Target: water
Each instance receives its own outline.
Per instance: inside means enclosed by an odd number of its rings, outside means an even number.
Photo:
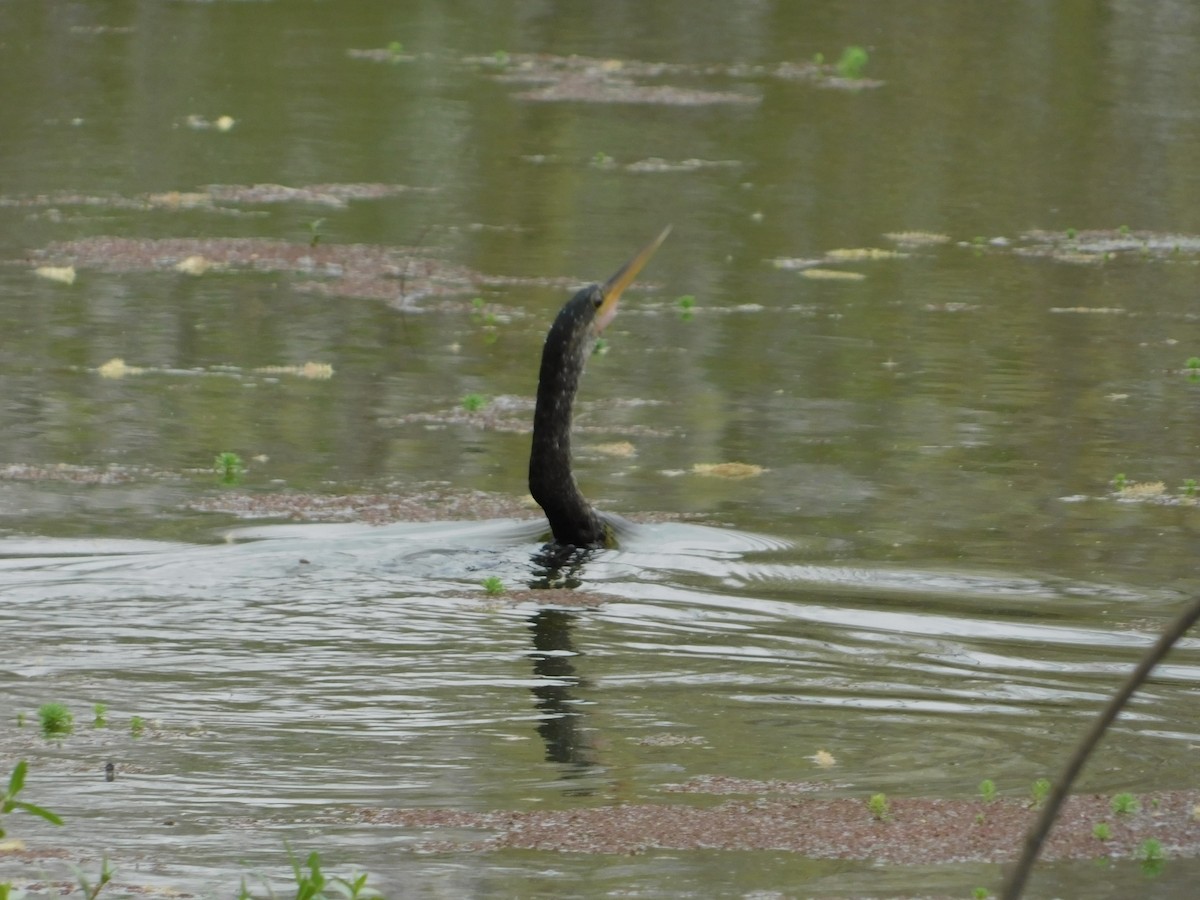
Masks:
[[[64,829],[6,817],[9,833],[92,866],[107,851],[130,884],[227,897],[250,869],[286,882],[285,839],[343,873],[357,866],[390,895],[811,894],[815,896],[963,895],[998,878],[994,865],[888,866],[764,852],[657,851],[634,858],[521,851],[416,853],[447,834],[363,824],[356,809],[512,810],[664,800],[663,786],[700,775],[815,782],[831,795],[971,796],[985,777],[1013,796],[1054,772],[1098,705],[1199,583],[1194,570],[1197,382],[1185,365],[1200,352],[1193,309],[1200,212],[1197,15],[1191,4],[1112,2],[1060,9],[873,3],[723,5],[368,4],[178,3],[141,8],[7,4],[0,12],[6,123],[0,131],[0,434],[0,771],[30,759],[29,798],[64,814]],[[580,393],[576,467],[586,495],[638,523],[621,544],[568,575],[575,592],[545,591],[535,558],[540,528],[521,504],[538,348],[551,317],[577,283],[605,278],[669,221],[675,230],[628,294]],[[1086,791],[1195,789],[1197,645],[1190,637],[1140,696],[1084,775]],[[595,58],[591,92],[671,90],[675,103],[530,101],[551,64],[537,54]],[[1136,866],[1043,865],[1035,890],[1116,895],[1145,889]],[[877,87],[846,90],[779,72],[863,44]],[[49,700],[71,704],[78,727],[61,745],[12,724]],[[234,513],[322,502],[358,522],[249,524]],[[1196,863],[1173,858],[1154,889],[1187,897]],[[240,486],[218,485],[210,462],[230,450],[247,462]],[[27,884],[35,870],[70,879],[52,860],[8,860],[0,871]],[[730,481],[693,468],[729,461],[762,467],[757,477]],[[34,275],[34,266],[71,264],[73,285]],[[484,417],[461,414],[465,394],[489,399]],[[110,727],[88,727],[93,702],[108,704]],[[943,235],[939,244],[885,237],[906,230]],[[480,583],[494,575],[511,595],[489,600]],[[200,275],[175,269],[190,254],[208,259]],[[1156,488],[1113,493],[1116,476]]]

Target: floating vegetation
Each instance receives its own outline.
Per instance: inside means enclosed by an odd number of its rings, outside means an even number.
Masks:
[[[823,768],[829,768],[836,765],[837,761],[833,754],[823,749],[821,749],[808,758],[813,761],[816,766]]]
[[[705,738],[695,735],[684,735],[666,733],[662,734],[652,735],[636,739],[636,743],[641,746],[656,747],[668,747],[707,746],[708,742]]]
[[[885,794],[881,793],[877,793],[868,798],[867,805],[872,817],[878,821],[886,821],[891,819],[891,811],[889,801]]]
[[[934,246],[948,243],[952,240],[949,236],[938,233],[918,231],[886,232],[883,237],[902,245],[914,247],[925,246]]]
[[[329,495],[290,491],[272,491],[259,494],[222,492],[209,497],[193,499],[186,506],[191,510],[226,514],[248,519],[269,518],[308,522],[358,522],[369,524],[510,518],[530,518],[541,512],[530,504],[512,496],[474,491],[458,491],[442,486],[420,485],[389,493],[370,492]]]
[[[484,395],[476,393],[469,393],[461,399],[461,405],[464,410],[469,413],[475,413],[481,411],[487,404],[487,399]]]
[[[483,588],[489,596],[497,596],[505,593],[505,587],[502,580],[496,576],[490,576],[483,579],[482,584]]]
[[[827,251],[825,258],[830,261],[851,261],[897,259],[907,258],[908,254],[894,250],[875,248],[846,248]]]
[[[47,280],[69,285],[73,284],[76,278],[76,272],[74,266],[68,265],[66,266],[43,266],[37,267],[34,271],[36,275]]]
[[[629,172],[642,173],[693,172],[713,168],[729,168],[738,167],[742,165],[738,160],[706,160],[694,158],[672,161],[656,157],[652,157],[624,165],[624,169]]]
[[[43,734],[49,737],[69,734],[73,729],[73,714],[65,704],[53,702],[41,705],[37,710]]]
[[[175,270],[182,273],[197,276],[204,274],[212,267],[212,263],[204,257],[200,255],[192,255],[182,260],[174,266]]]
[[[61,192],[28,196],[0,196],[0,207],[26,207],[41,208],[71,206],[86,206],[147,211],[160,210],[201,210],[224,211],[222,204],[237,206],[294,203],[344,208],[352,201],[384,199],[410,192],[433,192],[436,188],[379,183],[333,183],[294,187],[268,183],[249,185],[208,185],[197,191],[174,191],[149,193],[127,197],[117,195],[103,196]]]
[[[144,239],[117,237],[97,237],[54,243],[33,253],[36,266],[46,262],[111,273],[150,272],[177,273],[177,265],[192,256],[202,257],[213,268],[259,272],[286,272],[306,277],[292,285],[293,290],[330,295],[383,299],[406,311],[419,312],[428,308],[415,303],[419,299],[477,294],[482,286],[530,286],[570,289],[587,279],[502,276],[490,276],[440,260],[419,249],[357,244],[297,243],[259,238],[188,238]],[[461,309],[465,301],[449,301],[442,308]]]
[[[131,366],[127,365],[123,359],[119,358],[114,358],[99,366],[96,370],[103,378],[114,379],[119,379],[131,375],[136,375],[141,374],[146,371],[144,368]]]
[[[767,470],[762,466],[737,462],[728,462],[713,464],[697,463],[693,465],[692,472],[698,475],[736,480],[760,476]]]
[[[869,60],[868,52],[860,46],[849,46],[844,49],[842,54],[835,66],[835,70],[840,78],[849,79],[861,79],[863,71]]]
[[[627,441],[603,443],[591,445],[588,449],[596,453],[617,458],[631,458],[636,456],[636,449],[633,444]]]
[[[1147,231],[1135,231],[1123,227],[1115,230],[1069,230],[1065,232],[1040,230],[1029,231],[1020,236],[1021,245],[1013,249],[1017,255],[1050,259],[1071,263],[1096,264],[1122,257],[1174,260],[1186,255],[1193,256],[1200,254],[1200,236],[1184,234]]]
[[[223,115],[211,121],[200,115],[193,114],[186,117],[184,121],[187,127],[196,130],[214,130],[222,132],[227,132],[231,130],[236,123],[235,119],[227,115]]]
[[[238,367],[225,365],[204,368],[182,369],[163,367],[148,367],[130,366],[122,358],[113,358],[93,370],[103,378],[110,379],[119,379],[129,376],[149,374],[177,376],[206,376],[239,377],[246,373],[270,375],[291,375],[314,380],[327,380],[333,376],[333,367],[329,364],[309,361],[301,365],[283,365],[259,367],[244,370]]]
[[[217,454],[214,460],[213,467],[223,484],[234,484],[239,483],[246,471],[242,458],[236,453],[227,451]]]
[[[843,281],[861,281],[866,279],[866,274],[857,272],[819,268],[808,268],[799,270],[799,274],[803,277],[814,280]]]

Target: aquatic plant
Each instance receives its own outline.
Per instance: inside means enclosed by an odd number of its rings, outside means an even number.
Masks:
[[[1194,356],[1188,358],[1185,364],[1185,368],[1191,370],[1200,370],[1200,357]]]
[[[995,783],[990,779],[985,779],[979,783],[979,791],[984,802],[991,803],[996,799],[997,791]]]
[[[1033,782],[1031,789],[1032,800],[1035,807],[1040,807],[1044,803],[1050,792],[1051,784],[1049,780],[1044,778],[1040,778]]]
[[[1140,805],[1132,793],[1125,792],[1114,795],[1111,801],[1111,805],[1113,812],[1119,815],[1125,815],[1135,813],[1140,809]]]
[[[490,576],[482,580],[482,585],[487,593],[492,596],[496,596],[504,593],[505,589],[503,582],[498,576]]]
[[[695,305],[695,297],[692,295],[684,295],[677,298],[677,303],[681,311],[681,318],[685,321],[689,321],[693,316],[693,312]]]
[[[874,818],[879,821],[885,821],[891,817],[890,810],[890,805],[888,799],[884,793],[878,793],[871,796],[867,802],[868,808]]]
[[[28,769],[27,761],[21,760],[16,765],[11,773],[7,788],[4,794],[0,799],[0,814],[6,815],[16,811],[22,811],[39,817],[55,825],[63,825],[62,819],[55,813],[31,803],[19,800],[18,797],[23,790]],[[0,825],[0,840],[5,837],[5,830]]]
[[[404,50],[404,45],[399,41],[391,41],[387,47],[387,51],[391,62],[398,62],[403,58]]]
[[[1184,496],[1190,498],[1196,496],[1197,484],[1197,480],[1193,478],[1186,478],[1182,484],[1182,489]]]
[[[240,481],[245,472],[245,468],[242,458],[236,453],[227,451],[215,455],[213,466],[223,484],[234,484]]]
[[[503,66],[507,66],[510,60],[510,57],[508,52],[502,49],[498,49],[493,53],[493,58],[498,65]]]
[[[316,248],[321,240],[323,235],[320,229],[326,220],[322,217],[309,222],[308,226],[310,233],[310,247]]]
[[[468,393],[461,399],[461,405],[464,410],[468,412],[478,412],[486,405],[487,400],[484,395],[476,393]]]
[[[363,873],[352,879],[343,878],[339,876],[326,876],[322,870],[320,856],[317,851],[311,852],[302,864],[289,845],[285,844],[291,864],[296,885],[296,900],[326,900],[331,896],[326,889],[331,889],[335,892],[334,896],[354,900],[383,897],[377,891],[366,886],[368,875]],[[250,892],[243,877],[237,900],[255,900],[255,895]],[[270,897],[275,898],[275,893],[268,888]]]
[[[986,900],[990,895],[989,890],[985,887],[977,887],[973,889],[972,895],[975,900]]]
[[[854,79],[861,78],[869,57],[867,52],[862,46],[848,46],[843,51],[841,56],[835,66],[838,75],[843,78]]]
[[[1077,229],[1073,228],[1066,228],[1066,237],[1070,240],[1075,240],[1078,233]]]
[[[72,866],[82,893],[86,900],[93,900],[112,879],[114,872],[106,856],[102,856],[101,868],[98,880],[94,885],[90,882],[82,869],[76,866]]]
[[[1102,841],[1106,841],[1110,839],[1112,835],[1111,828],[1108,823],[1102,822],[1098,822],[1093,826],[1092,833],[1095,838]]]
[[[130,732],[133,737],[139,737],[143,733],[145,726],[144,718],[135,715],[130,718]]]
[[[1137,858],[1141,860],[1143,873],[1149,877],[1154,877],[1161,874],[1165,860],[1165,855],[1161,842],[1154,838],[1150,838],[1143,841],[1137,850]]]
[[[25,721],[25,713],[22,711],[18,711],[16,714],[16,726],[20,728],[24,727]]]
[[[1111,483],[1115,491],[1119,492],[1125,490],[1129,483],[1125,473],[1118,473],[1112,479]]]
[[[592,161],[593,165],[600,168],[610,168],[615,165],[615,159],[603,151],[597,151],[594,155]]]
[[[94,719],[92,724],[94,728],[107,727],[106,715],[107,707],[104,703],[97,702],[93,704]]]
[[[48,703],[39,707],[38,713],[43,733],[47,736],[70,734],[73,728],[73,715],[66,705],[59,703]]]

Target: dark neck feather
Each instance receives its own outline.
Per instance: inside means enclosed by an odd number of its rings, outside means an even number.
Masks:
[[[571,471],[571,429],[574,399],[593,340],[591,324],[595,306],[589,292],[599,290],[594,287],[580,292],[559,314],[546,338],[540,370],[529,471],[529,487],[534,500],[544,509],[556,543],[581,547],[600,547],[606,544],[606,526],[580,492]]]

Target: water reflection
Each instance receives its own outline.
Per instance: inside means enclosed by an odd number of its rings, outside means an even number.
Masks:
[[[532,688],[541,717],[537,729],[545,744],[547,761],[571,765],[564,777],[571,778],[598,764],[596,747],[591,742],[582,710],[584,702],[571,691],[587,684],[577,675],[574,660],[579,654],[574,645],[571,632],[576,615],[564,610],[543,608],[530,618],[529,625],[533,638],[534,650],[530,655],[535,676],[541,681]]]

